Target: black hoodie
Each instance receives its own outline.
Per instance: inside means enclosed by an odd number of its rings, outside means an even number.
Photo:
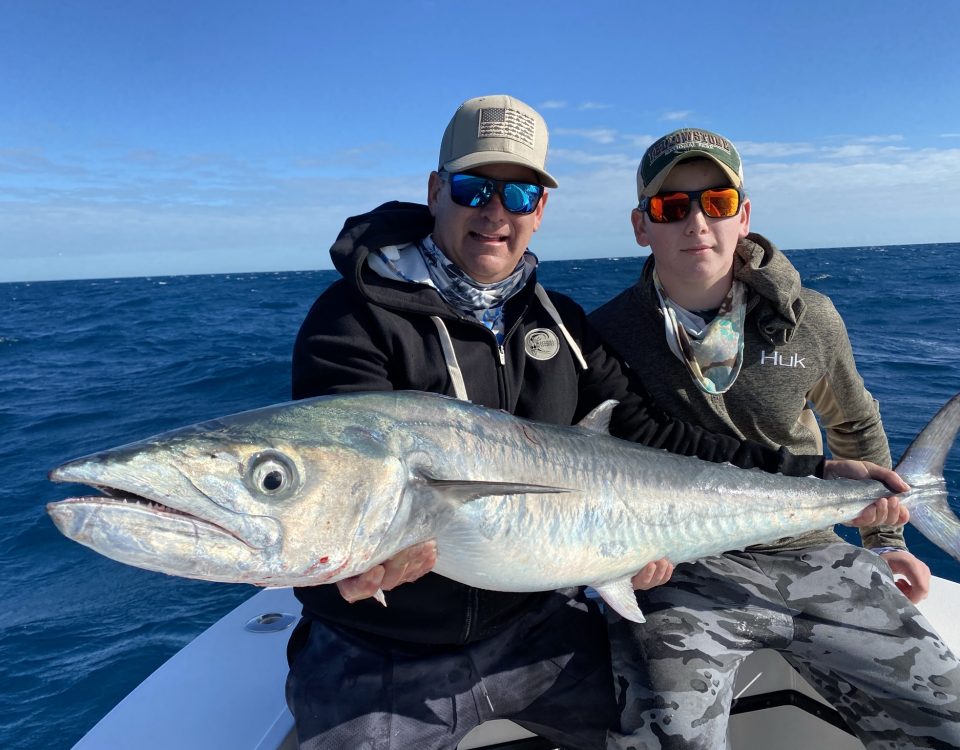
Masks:
[[[606,399],[618,400],[610,431],[618,437],[704,459],[796,475],[822,473],[822,456],[800,456],[704,431],[665,415],[639,385],[629,382],[619,363],[588,324],[583,309],[563,294],[548,294],[589,367],[583,370],[551,315],[535,296],[536,274],[505,306],[506,335],[501,348],[490,330],[446,304],[432,286],[386,279],[370,269],[366,259],[372,249],[420,241],[433,231],[433,219],[425,205],[390,202],[369,213],[348,219],[330,253],[342,279],[333,283],[315,302],[299,330],[293,353],[293,398],[359,391],[419,390],[455,396],[433,315],[441,318],[450,336],[471,402],[527,418],[563,425],[574,424]],[[296,588],[306,615],[336,625],[401,640],[429,644],[459,644],[491,636],[516,615],[544,605],[551,593],[507,593],[478,590],[432,573],[387,593],[389,608],[370,600],[347,604],[333,585]],[[540,329],[548,330],[559,347],[552,357],[541,359],[526,354],[529,339]]]

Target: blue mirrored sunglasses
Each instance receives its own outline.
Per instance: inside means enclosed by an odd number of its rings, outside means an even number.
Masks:
[[[539,184],[516,181],[507,181],[461,173],[452,173],[440,172],[441,176],[448,181],[452,200],[458,205],[466,207],[483,207],[489,203],[495,192],[499,194],[503,206],[509,212],[517,214],[530,214],[535,210],[544,192],[544,188]]]

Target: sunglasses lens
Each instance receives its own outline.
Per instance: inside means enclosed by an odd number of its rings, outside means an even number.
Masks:
[[[713,218],[725,218],[735,216],[740,210],[740,194],[736,188],[718,188],[690,193],[684,192],[662,193],[650,198],[647,211],[653,222],[660,223],[670,223],[684,220],[689,214],[691,201],[698,198],[701,208],[706,216]]]
[[[502,194],[503,204],[507,211],[520,214],[529,214],[535,210],[544,191],[540,185],[530,183],[506,182],[503,186]]]
[[[449,181],[452,200],[459,205],[466,207],[481,207],[487,204],[493,195],[494,185],[485,178],[462,174],[452,174]]]
[[[700,198],[701,207],[706,215],[713,218],[724,218],[733,216],[738,213],[740,200],[738,191],[733,188],[722,188],[703,191]]]
[[[518,214],[529,214],[535,210],[543,194],[543,189],[539,184],[516,182],[501,182],[478,176],[458,173],[450,175],[449,180],[452,200],[460,206],[469,207],[484,207],[490,200],[499,185],[502,204],[507,211]]]
[[[649,199],[649,214],[652,220],[657,223],[669,223],[683,220],[689,212],[690,200],[688,193],[679,192],[659,194]]]

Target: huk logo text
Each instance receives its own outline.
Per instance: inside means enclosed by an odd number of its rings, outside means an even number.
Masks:
[[[798,367],[806,369],[802,359],[797,353],[793,353],[789,358],[784,358],[782,354],[776,351],[769,354],[762,350],[761,355],[761,365],[770,364],[778,366],[794,368]]]

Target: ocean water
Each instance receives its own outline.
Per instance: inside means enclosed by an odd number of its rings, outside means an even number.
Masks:
[[[189,640],[253,592],[251,587],[182,580],[119,565],[61,537],[45,514],[44,504],[67,496],[70,489],[46,481],[46,472],[65,460],[204,419],[287,400],[289,356],[296,330],[315,297],[335,278],[333,271],[0,284],[0,462],[5,480],[0,485],[0,602],[0,748],[69,748],[121,698]],[[864,380],[879,401],[894,455],[898,456],[938,407],[960,388],[960,244],[792,251],[788,253],[809,286],[830,295],[844,316]],[[590,310],[636,279],[643,259],[627,258],[542,263],[540,276],[545,285],[569,294]],[[908,529],[910,546],[939,575],[960,582],[960,565]],[[955,509],[960,488],[960,448],[948,460],[947,479]]]

